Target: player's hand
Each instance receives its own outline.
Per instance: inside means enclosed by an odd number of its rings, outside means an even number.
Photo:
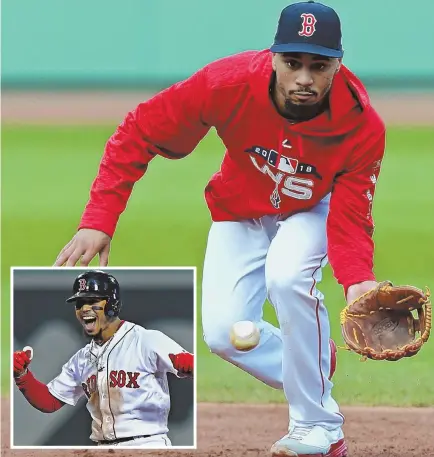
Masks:
[[[192,376],[194,368],[194,355],[187,352],[176,354],[169,354],[169,357],[174,367],[179,373]]]
[[[377,287],[378,283],[379,282],[368,280],[370,281],[366,281],[356,284],[353,285],[348,288],[347,293],[346,299],[348,304],[352,303],[355,300],[365,293]]]
[[[27,370],[28,365],[29,365],[31,360],[31,356],[30,351],[16,351],[13,355],[13,375],[16,379],[17,378],[25,374]]]
[[[92,229],[80,229],[72,239],[60,252],[53,266],[62,266],[66,263],[66,266],[75,266],[80,259],[80,266],[88,266],[94,257],[99,253],[99,266],[107,266],[108,262],[111,239],[108,235],[101,231]]]

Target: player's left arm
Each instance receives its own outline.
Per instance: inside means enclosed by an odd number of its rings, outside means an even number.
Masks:
[[[150,357],[151,359],[151,364],[154,370],[161,373],[170,372],[179,377],[193,377],[194,371],[194,355],[186,350],[172,339],[160,331],[153,331]]]
[[[374,244],[373,240],[374,224],[372,212],[375,191],[385,150],[385,127],[381,120],[376,116],[374,125],[366,127],[371,130],[360,142],[359,146],[354,150],[347,168],[335,178],[330,204],[330,210],[327,222],[328,254],[329,261],[336,279],[343,286],[347,300],[351,300],[370,290],[377,285],[373,269]]]

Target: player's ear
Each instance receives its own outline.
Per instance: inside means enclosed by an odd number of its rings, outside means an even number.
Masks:
[[[272,56],[272,65],[273,71],[276,71],[278,55],[277,53],[273,53]]]

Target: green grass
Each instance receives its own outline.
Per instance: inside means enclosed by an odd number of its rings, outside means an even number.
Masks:
[[[8,390],[9,328],[9,266],[51,266],[58,252],[74,233],[87,198],[90,185],[95,175],[104,144],[115,127],[23,127],[4,126],[3,131],[2,183],[3,187],[2,214],[2,391]],[[110,260],[110,265],[197,265],[200,279],[207,232],[211,222],[203,197],[203,189],[208,179],[220,164],[224,149],[216,134],[210,133],[191,156],[179,161],[172,161],[156,158],[144,178],[136,186],[126,212],[121,218],[113,243]],[[376,272],[379,278],[391,280],[396,283],[411,283],[421,287],[429,284],[434,290],[434,156],[432,152],[434,133],[432,129],[415,128],[411,129],[389,129],[388,148],[378,186],[374,209],[376,224]],[[334,379],[336,397],[342,404],[434,405],[434,385],[432,378],[434,343],[430,340],[417,357],[395,363],[368,361],[362,364],[355,354],[339,351],[338,371]],[[202,401],[234,401],[259,402],[284,401],[283,394],[267,387],[229,364],[210,354],[203,342],[200,326],[198,332],[198,398]],[[325,294],[332,322],[332,335],[342,344],[338,319],[339,311],[344,303],[341,289],[334,281],[327,266],[320,288]],[[267,303],[266,318],[275,323],[275,315]]]

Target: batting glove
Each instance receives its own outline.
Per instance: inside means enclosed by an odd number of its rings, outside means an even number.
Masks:
[[[14,378],[18,378],[23,376],[23,375],[27,373],[27,368],[30,363],[30,359],[29,354],[27,351],[16,351],[13,355],[13,374]]]
[[[193,375],[194,365],[194,355],[187,352],[176,354],[169,354],[169,357],[175,369],[181,374],[189,375]]]

